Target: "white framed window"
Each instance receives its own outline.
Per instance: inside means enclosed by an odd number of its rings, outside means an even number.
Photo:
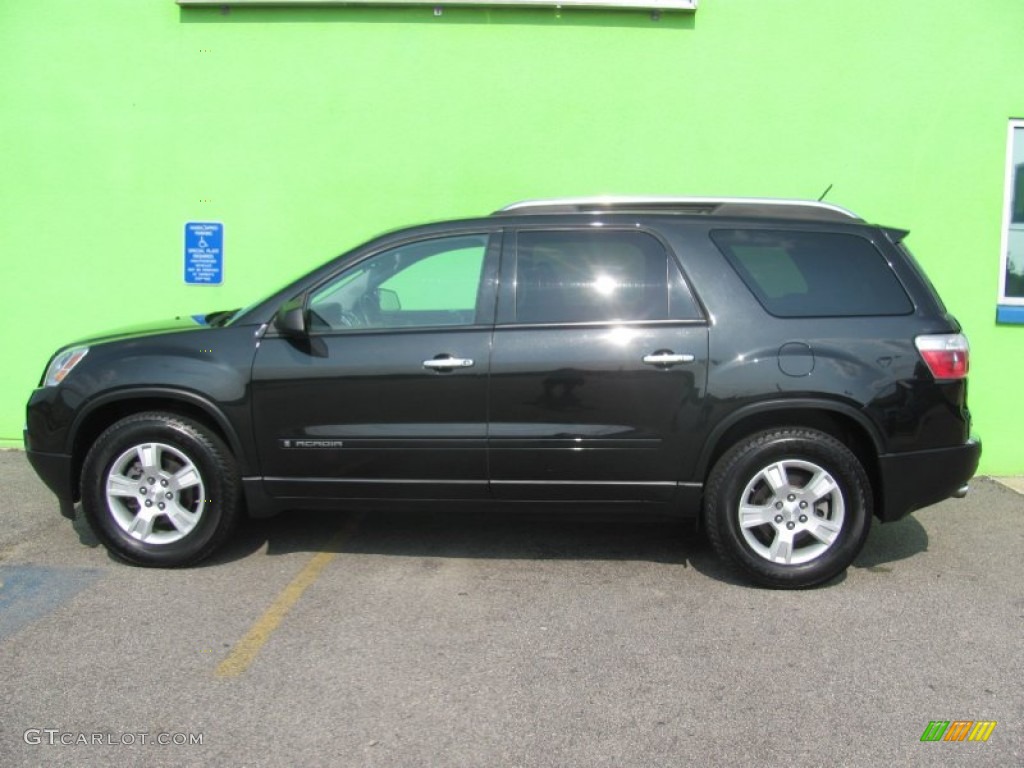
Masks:
[[[184,7],[219,6],[259,7],[312,6],[432,6],[438,9],[445,6],[516,7],[544,7],[559,8],[564,7],[629,9],[683,11],[693,11],[697,9],[698,0],[176,0],[177,4]]]
[[[1003,222],[1001,244],[1001,259],[998,320],[1002,322],[1024,323],[1024,119],[1015,119],[1010,121],[1008,129]]]

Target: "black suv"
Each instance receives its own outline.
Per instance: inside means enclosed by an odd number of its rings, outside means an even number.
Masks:
[[[981,456],[966,404],[968,341],[904,245],[904,230],[869,225],[849,211],[821,202],[693,198],[591,198],[518,203],[483,218],[432,224],[387,234],[343,255],[247,308],[112,333],[58,350],[29,403],[25,440],[29,459],[70,515],[77,499],[95,533],[115,555],[139,565],[180,566],[198,562],[220,546],[243,513],[260,518],[289,508],[486,505],[643,508],[700,517],[716,550],[760,585],[805,588],[843,572],[862,548],[873,514],[884,522],[964,492]]]

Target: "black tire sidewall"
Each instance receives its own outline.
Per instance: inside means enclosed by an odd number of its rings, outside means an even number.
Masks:
[[[81,480],[83,507],[86,519],[99,539],[118,556],[134,564],[167,567],[173,567],[191,564],[205,557],[218,543],[225,528],[231,522],[236,496],[230,469],[226,471],[230,461],[226,447],[214,436],[198,425],[185,419],[154,414],[126,418],[112,426],[97,439],[84,462]],[[158,442],[172,446],[183,453],[195,466],[200,473],[206,499],[201,517],[195,528],[178,541],[165,544],[148,544],[135,539],[122,529],[109,509],[105,490],[108,476],[116,459],[131,447],[148,442]]]
[[[810,430],[793,430],[767,433],[745,442],[726,454],[716,467],[709,485],[713,496],[707,518],[713,542],[721,553],[736,563],[757,582],[766,586],[798,588],[812,586],[830,580],[847,568],[863,547],[871,523],[871,498],[868,478],[856,456],[845,446],[827,435]],[[809,562],[795,565],[782,565],[768,561],[752,549],[742,534],[738,512],[743,493],[751,479],[766,466],[781,460],[804,460],[822,467],[836,480],[844,501],[844,522],[836,542],[823,554]]]

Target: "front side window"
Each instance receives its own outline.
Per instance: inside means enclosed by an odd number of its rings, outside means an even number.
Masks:
[[[870,241],[857,235],[829,232],[739,229],[713,231],[710,236],[745,284],[769,313],[778,317],[837,317],[903,315],[913,312],[913,306],[899,280],[884,257]]]
[[[476,322],[481,275],[489,237],[481,234],[418,241],[382,252],[341,273],[313,291],[308,305],[311,331],[343,331],[357,329],[406,328],[471,325]]]
[[[515,317],[518,323],[558,323],[663,320],[671,318],[691,319],[699,317],[699,312],[679,271],[657,239],[643,232],[593,230],[567,231],[521,231],[516,238]]]

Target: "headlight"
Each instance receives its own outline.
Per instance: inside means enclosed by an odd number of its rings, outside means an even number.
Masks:
[[[72,370],[85,356],[89,352],[89,347],[72,347],[57,354],[50,363],[46,372],[43,383],[44,388],[59,385]]]

